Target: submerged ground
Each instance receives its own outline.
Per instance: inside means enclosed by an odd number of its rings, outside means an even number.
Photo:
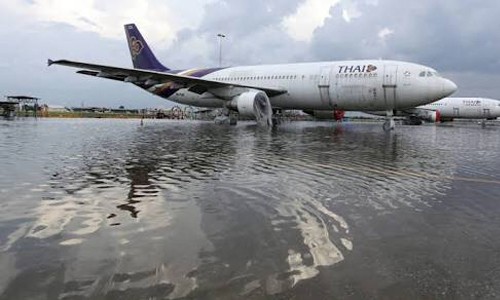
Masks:
[[[244,121],[235,127],[218,126],[208,122],[147,121],[143,127],[135,120],[91,120],[19,119],[0,123],[0,299],[236,299],[337,299],[384,298],[496,299],[500,293],[500,126],[488,126],[484,129],[474,123],[420,126],[400,126],[394,133],[384,133],[379,124],[293,122],[271,131],[262,130]]]

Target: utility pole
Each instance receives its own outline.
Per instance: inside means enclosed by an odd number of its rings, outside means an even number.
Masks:
[[[218,39],[219,37],[219,67],[223,66],[222,65],[222,39],[226,37],[227,36],[221,33],[219,33],[220,34],[217,34]]]

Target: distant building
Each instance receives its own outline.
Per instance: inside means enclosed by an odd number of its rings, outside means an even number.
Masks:
[[[60,105],[50,105],[50,104],[46,106],[47,111],[50,112],[65,112],[72,111],[68,108]]]
[[[0,112],[2,116],[7,117],[13,117],[17,115],[15,114],[22,110],[25,114],[27,111],[33,111],[36,117],[36,111],[39,109],[38,102],[40,99],[36,97],[26,96],[21,95],[19,96],[5,96],[5,100],[0,100]]]

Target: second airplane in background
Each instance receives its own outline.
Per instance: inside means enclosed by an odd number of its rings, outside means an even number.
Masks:
[[[424,105],[413,109],[397,112],[397,115],[408,117],[409,121],[422,120],[430,122],[441,122],[452,121],[455,119],[479,119],[483,121],[482,124],[485,125],[485,121],[500,118],[500,101],[494,99],[471,97],[463,98],[455,97],[448,97],[430,104]]]
[[[452,94],[457,88],[453,82],[440,76],[431,68],[417,64],[397,61],[373,60],[362,60],[234,67],[180,70],[170,70],[159,62],[134,24],[130,24],[125,27],[134,69],[65,60],[49,61],[49,65],[56,64],[84,69],[77,72],[81,74],[131,83],[160,97],[182,104],[207,108],[225,108],[228,113],[232,111],[244,116],[254,117],[260,124],[272,125],[273,115],[287,109],[311,110],[384,111],[387,118],[383,129],[389,130],[394,128],[393,112],[430,103]]]
[[[500,117],[500,100],[486,98],[472,97],[448,97],[432,103],[405,110],[398,110],[394,111],[394,116],[406,118],[404,123],[410,125],[420,125],[423,121],[436,123],[453,121],[455,119],[476,119],[481,120],[484,127],[486,120],[494,120]],[[343,114],[337,114],[332,110],[326,111],[310,110],[303,111],[313,116],[318,119],[332,119],[340,121],[344,118]],[[385,111],[378,111],[376,112],[365,112],[372,115],[385,116]]]

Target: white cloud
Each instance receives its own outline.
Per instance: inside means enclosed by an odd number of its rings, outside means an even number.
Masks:
[[[203,15],[203,5],[211,0],[198,0],[192,1],[188,4],[180,0],[163,1],[159,0],[145,0],[141,1],[131,0],[109,0],[105,1],[93,0],[70,1],[64,0],[34,0],[30,3],[22,0],[15,0],[4,6],[12,11],[36,22],[53,22],[67,24],[73,26],[79,30],[94,32],[105,38],[124,39],[123,25],[127,23],[136,23],[147,39],[154,43],[160,43],[168,45],[173,41],[177,32],[185,28],[196,28],[199,24]]]
[[[377,6],[379,5],[379,0],[366,0],[366,4],[368,5]]]
[[[347,10],[345,9],[342,10],[342,15],[343,19],[347,22],[350,22],[351,20],[351,18]]]
[[[283,19],[282,24],[288,34],[294,39],[298,41],[304,41],[309,42],[311,39],[316,28],[323,26],[324,22],[330,15],[330,9],[339,3],[339,0],[305,0],[298,8],[295,14],[287,16]]]
[[[378,32],[378,37],[382,40],[384,40],[389,36],[393,34],[394,34],[394,30],[386,27],[384,28]]]
[[[361,12],[358,8],[356,2],[346,2],[341,6],[343,6],[342,15],[343,19],[348,23],[352,21],[353,19],[361,17],[362,13]],[[377,5],[375,4],[369,4],[372,5]]]

